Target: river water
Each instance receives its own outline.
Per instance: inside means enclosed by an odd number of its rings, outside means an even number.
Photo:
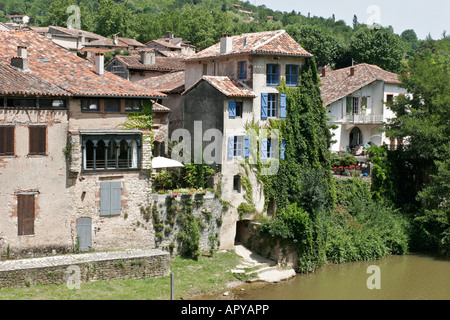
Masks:
[[[230,291],[229,299],[239,300],[243,299],[250,300],[359,300],[450,300],[450,259],[441,258],[417,254],[410,254],[401,256],[389,256],[381,260],[324,265],[313,273],[305,274],[300,274],[288,280],[277,283],[256,283],[246,284]],[[223,299],[225,296],[221,293],[216,295],[204,296],[203,299]],[[368,281],[370,286],[378,284],[380,288],[368,289]],[[369,266],[378,266],[374,272]]]

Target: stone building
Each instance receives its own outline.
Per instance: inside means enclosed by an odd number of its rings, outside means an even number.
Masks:
[[[121,126],[127,119],[127,113],[140,110],[145,100],[165,98],[164,94],[132,83],[103,70],[103,54],[96,54],[94,65],[55,44],[50,40],[31,31],[0,31],[0,40],[3,44],[0,49],[0,157],[0,254],[16,257],[74,251],[154,247],[154,236],[141,221],[140,207],[148,202],[151,192],[150,177],[152,150],[150,132],[137,129],[128,130]]]
[[[218,43],[186,59],[184,100],[183,125],[191,134],[192,140],[197,133],[203,140],[203,153],[212,140],[205,134],[211,129],[216,129],[221,132],[219,147],[217,148],[215,162],[220,165],[222,198],[233,205],[223,220],[220,242],[223,248],[233,248],[237,224],[241,217],[237,209],[243,203],[255,207],[245,219],[252,219],[255,212],[265,212],[265,201],[261,186],[254,171],[244,167],[245,159],[256,161],[254,152],[258,152],[262,161],[270,163],[275,159],[274,163],[284,156],[284,144],[275,137],[254,137],[260,140],[260,150],[255,150],[257,143],[246,128],[247,124],[253,123],[264,129],[271,119],[282,119],[286,117],[286,96],[278,91],[277,87],[284,78],[287,86],[297,86],[299,73],[304,61],[312,56],[297,43],[283,30],[279,30],[233,36],[227,34],[223,35]],[[198,151],[192,147],[192,154]]]

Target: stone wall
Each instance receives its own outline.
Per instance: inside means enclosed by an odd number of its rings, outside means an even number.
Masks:
[[[155,277],[168,276],[170,272],[170,267],[169,265],[170,257],[168,253],[160,250],[132,250],[111,252],[65,255],[50,257],[16,260],[12,260],[0,262],[0,289],[4,287],[23,287],[37,285],[48,285],[52,284],[57,285],[66,284],[72,287],[78,283],[101,280],[154,278]]]
[[[163,194],[155,194],[153,197],[153,203],[151,208],[141,208],[148,211],[144,213],[153,223],[153,228],[155,232],[155,244],[157,248],[168,250],[175,254],[180,252],[178,236],[183,229],[182,215],[191,209],[193,215],[197,221],[199,226],[200,232],[199,246],[201,251],[209,251],[213,249],[218,249],[220,245],[219,239],[222,225],[223,205],[221,201],[215,198],[213,192],[207,192],[203,194],[196,193],[191,195],[185,194],[171,197],[171,195]]]

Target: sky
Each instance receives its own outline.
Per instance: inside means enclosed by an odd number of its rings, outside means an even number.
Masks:
[[[251,4],[258,5],[264,5],[268,8],[279,11],[291,12],[293,10],[307,16],[308,12],[313,16],[328,18],[335,14],[335,20],[344,20],[348,25],[352,26],[353,17],[356,13],[359,22],[369,24],[378,23],[382,26],[392,26],[396,34],[401,34],[404,30],[413,29],[416,33],[419,39],[425,39],[428,34],[431,34],[432,38],[436,40],[441,39],[444,30],[450,35],[450,0],[368,0],[353,1],[345,0],[341,1],[329,0],[248,0]]]

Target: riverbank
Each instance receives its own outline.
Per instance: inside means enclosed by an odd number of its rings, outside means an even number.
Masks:
[[[0,289],[0,300],[170,300],[170,277],[161,277],[136,280],[117,280],[82,283],[79,289],[70,289],[64,285],[31,286],[26,288],[6,288]],[[170,267],[175,279],[175,299],[190,299],[195,296],[219,291],[242,284],[245,280],[239,280],[231,272],[241,261],[241,257],[233,251],[220,251],[211,256],[201,255],[198,260],[186,259],[179,256],[171,258]]]

